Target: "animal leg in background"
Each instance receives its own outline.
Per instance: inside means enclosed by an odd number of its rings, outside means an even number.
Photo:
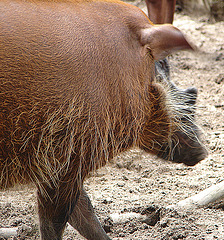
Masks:
[[[155,24],[161,24],[168,23],[172,24],[173,22],[174,13],[175,9],[176,0],[146,0],[146,4],[147,6],[149,19]]]

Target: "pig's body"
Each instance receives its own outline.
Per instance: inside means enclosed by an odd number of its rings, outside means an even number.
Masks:
[[[182,150],[178,150],[177,160],[169,148],[173,146],[173,142],[181,143],[194,151],[195,159],[191,159],[192,154],[187,151],[183,160],[186,164],[193,165],[205,157],[206,153],[196,138],[192,137],[185,141],[179,140],[175,133],[181,131],[179,118],[175,116],[175,112],[169,105],[169,96],[161,85],[154,81],[154,59],[159,59],[176,49],[191,48],[180,32],[171,26],[153,27],[144,13],[137,8],[117,1],[12,1],[2,0],[0,4],[1,13],[0,38],[0,148],[0,182],[3,189],[18,183],[34,182],[38,189],[40,224],[42,239],[60,239],[66,223],[70,216],[70,223],[84,236],[89,239],[108,239],[94,215],[88,198],[82,188],[83,180],[89,172],[103,165],[118,153],[133,146],[137,146],[166,159],[170,157],[175,161],[181,162]],[[195,148],[199,151],[196,155]]]

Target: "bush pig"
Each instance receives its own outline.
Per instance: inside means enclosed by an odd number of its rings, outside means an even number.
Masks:
[[[138,8],[116,0],[1,0],[0,50],[0,185],[2,189],[11,187],[18,183],[23,184],[33,182],[37,187],[41,240],[60,240],[67,221],[87,239],[109,239],[96,217],[89,199],[83,188],[83,182],[88,173],[99,168],[119,153],[133,147],[137,147],[168,160],[193,165],[206,157],[206,151],[200,142],[198,130],[188,109],[188,104],[179,93],[178,101],[175,96],[175,89],[166,84],[155,79],[155,60],[162,59],[174,51],[192,48],[180,31],[171,25],[153,25],[145,14]]]

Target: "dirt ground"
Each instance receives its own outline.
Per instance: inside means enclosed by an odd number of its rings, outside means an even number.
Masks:
[[[192,167],[188,167],[182,164],[175,164],[163,161],[155,157],[138,150],[134,149],[117,157],[113,162],[97,172],[85,182],[85,187],[90,197],[102,224],[112,239],[143,239],[165,239],[224,239],[224,204],[220,202],[210,207],[191,210],[165,210],[166,206],[174,204],[207,188],[224,180],[224,55],[224,22],[209,22],[206,16],[196,18],[187,16],[179,12],[175,17],[174,25],[180,28],[188,37],[200,49],[198,53],[186,52],[177,53],[169,58],[171,66],[171,77],[173,82],[181,88],[192,86],[198,87],[197,115],[198,121],[203,131],[206,145],[209,152],[207,159]],[[7,227],[19,227],[20,237],[8,239],[39,239],[38,222],[36,203],[36,191],[34,187],[25,186],[0,193],[0,228]],[[63,239],[84,239],[68,224]],[[134,217],[138,213],[142,214],[143,218],[139,220]],[[134,2],[142,7],[146,11],[144,5],[139,2]],[[124,219],[120,216],[130,216]]]

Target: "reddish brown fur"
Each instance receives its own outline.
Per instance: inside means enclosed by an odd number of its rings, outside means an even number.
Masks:
[[[172,51],[175,47],[175,41],[182,40],[180,48],[191,48],[177,29],[168,26],[164,28],[152,28],[152,24],[143,12],[137,8],[117,1],[83,1],[3,0],[0,3],[1,14],[0,47],[0,141],[0,188],[10,187],[18,183],[34,182],[38,189],[39,210],[42,239],[60,239],[65,225],[75,206],[87,206],[89,201],[82,189],[83,180],[89,172],[102,166],[121,151],[137,146],[155,154],[159,154],[161,146],[171,143],[173,133],[177,130],[179,122],[175,121],[175,113],[169,105],[169,97],[162,86],[154,81],[154,58]],[[86,222],[90,231],[97,228],[95,239],[108,239],[97,221],[92,218]],[[165,33],[164,29],[171,31],[163,45],[160,41]],[[78,211],[74,211],[70,219],[76,220]],[[91,209],[90,213],[85,215],[94,216]],[[83,231],[74,224],[79,231]]]

